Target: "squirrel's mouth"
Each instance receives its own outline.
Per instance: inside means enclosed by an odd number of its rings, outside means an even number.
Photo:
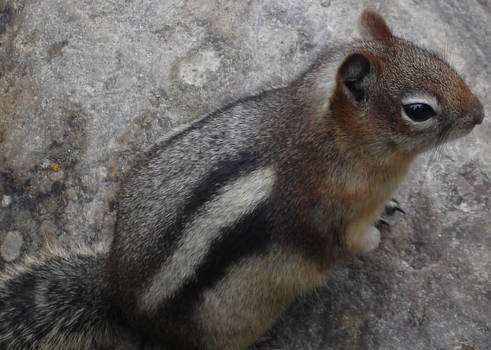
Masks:
[[[460,138],[469,134],[474,128],[474,127],[482,122],[482,118],[479,123],[471,122],[467,121],[463,123],[458,123],[461,124],[447,130],[444,130],[440,132],[438,139],[438,144],[440,144]]]

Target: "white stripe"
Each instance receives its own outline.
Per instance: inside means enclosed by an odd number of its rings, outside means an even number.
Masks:
[[[273,170],[269,168],[261,168],[222,187],[215,196],[198,211],[195,220],[186,225],[182,238],[179,242],[174,253],[166,265],[162,266],[153,278],[152,282],[139,299],[139,306],[142,311],[150,312],[155,310],[161,302],[173,295],[179,288],[195,271],[207,253],[212,242],[219,237],[220,230],[231,225],[244,216],[252,212],[255,207],[270,195],[275,181],[275,176]]]

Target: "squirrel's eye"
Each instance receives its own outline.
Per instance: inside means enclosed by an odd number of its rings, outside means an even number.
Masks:
[[[427,120],[436,115],[435,111],[433,109],[430,105],[422,103],[412,103],[403,105],[404,111],[408,117],[412,120],[416,122],[423,122]]]

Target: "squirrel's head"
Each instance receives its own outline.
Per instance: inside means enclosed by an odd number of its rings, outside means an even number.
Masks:
[[[392,35],[391,31],[379,14],[371,10],[365,10],[360,17],[359,25],[364,40],[353,45],[346,47],[337,70],[335,84],[331,92],[330,107],[339,133],[354,136],[356,142],[367,146],[367,152],[370,148],[382,158],[389,152],[405,155],[413,155],[433,147],[445,141],[465,135],[477,124],[482,122],[484,114],[482,105],[455,71],[438,55]]]

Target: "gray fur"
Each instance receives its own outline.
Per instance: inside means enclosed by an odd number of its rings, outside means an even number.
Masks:
[[[112,321],[109,315],[109,305],[105,297],[100,268],[108,252],[86,247],[69,252],[61,249],[52,249],[45,255],[37,258],[31,257],[22,263],[11,266],[0,277],[0,349],[25,350],[51,349],[58,350],[67,349],[82,350],[111,344],[120,331],[118,324]]]

